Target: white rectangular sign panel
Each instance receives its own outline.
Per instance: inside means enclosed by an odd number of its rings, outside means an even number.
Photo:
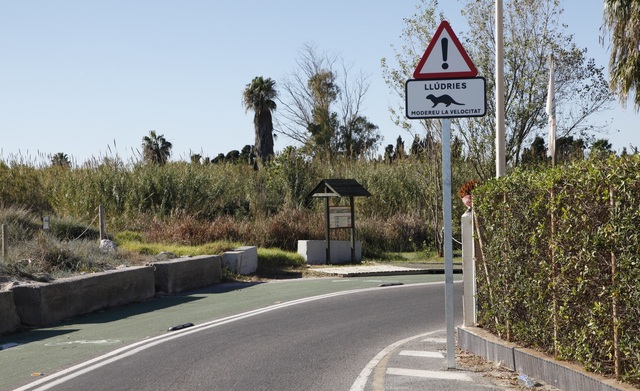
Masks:
[[[410,119],[452,118],[465,117],[478,117],[486,115],[486,83],[484,77],[473,77],[475,78],[437,79],[425,79],[407,80],[405,89],[406,96],[406,117]]]
[[[352,224],[351,223],[351,207],[339,207],[335,206],[330,208],[330,228],[351,228]]]

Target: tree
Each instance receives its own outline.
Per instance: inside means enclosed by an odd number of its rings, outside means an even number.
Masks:
[[[240,152],[237,150],[230,150],[225,156],[224,161],[230,163],[236,163],[239,161],[240,157]]]
[[[555,84],[556,88],[558,135],[562,137],[573,134],[580,135],[599,128],[588,119],[593,114],[609,108],[611,97],[602,67],[596,66],[594,60],[586,58],[586,49],[577,48],[572,36],[565,33],[559,20],[562,11],[557,0],[516,0],[505,3],[504,24],[506,162],[512,166],[518,165],[525,145],[539,135],[547,133],[547,117],[544,111],[548,84],[548,55],[553,54],[556,68]],[[495,166],[495,99],[494,73],[495,69],[494,24],[494,0],[466,0],[462,9],[470,28],[467,32],[457,31],[465,49],[478,69],[480,76],[484,76],[487,82],[487,115],[479,118],[452,120],[452,132],[460,136],[464,142],[466,152],[479,178],[484,179],[494,176]],[[397,67],[393,67],[389,61],[383,59],[383,71],[388,85],[397,93],[404,94],[404,84],[410,77],[435,28],[437,1],[423,0],[415,16],[407,19],[403,36],[407,42],[400,51],[396,50]],[[390,109],[398,124],[410,131],[413,125],[404,118],[404,107]],[[419,121],[429,133],[439,136],[435,121]]]
[[[640,111],[640,0],[604,0],[604,12],[605,24],[611,35],[611,53],[609,66],[611,77],[610,85],[623,103],[627,102],[630,92],[635,90],[634,105],[636,111]]]
[[[606,139],[598,139],[593,142],[591,146],[590,157],[606,157],[615,153],[612,149],[612,144]]]
[[[272,111],[276,110],[277,106],[275,100],[278,94],[275,88],[275,81],[270,78],[264,78],[261,76],[253,79],[251,83],[247,84],[243,93],[243,102],[245,107],[245,111],[254,110],[255,148],[254,150],[257,157],[264,163],[274,154],[273,126]]]
[[[364,97],[368,89],[368,77],[361,73],[351,77],[352,67],[346,65],[337,57],[318,52],[315,46],[309,44],[304,46],[296,63],[297,69],[286,78],[282,86],[282,98],[279,102],[282,109],[279,113],[278,124],[278,132],[300,143],[305,151],[314,157],[330,159],[332,155],[339,153],[354,157],[358,157],[376,148],[380,139],[378,128],[361,114]]]
[[[200,154],[193,154],[190,156],[190,160],[192,164],[200,164],[202,159],[202,155]]]
[[[539,136],[536,136],[531,144],[529,148],[525,148],[523,151],[521,161],[523,165],[534,166],[543,162],[547,160],[546,154],[547,150],[545,146],[545,142],[543,138]]]
[[[554,56],[558,134],[562,136],[575,135],[583,136],[587,132],[600,127],[588,122],[589,116],[609,108],[612,98],[604,76],[604,68],[596,66],[594,60],[586,58],[586,49],[577,48],[572,36],[564,32],[559,19],[563,11],[558,1],[538,0],[519,0],[510,2],[505,11],[505,103],[506,107],[505,124],[507,129],[506,142],[506,161],[518,165],[525,143],[538,135],[547,133],[547,117],[544,111],[548,87],[549,67],[548,58],[550,54]],[[489,75],[495,68],[494,57],[493,23],[486,23],[486,12],[494,8],[494,0],[483,0],[476,2],[469,2],[464,12],[470,22],[471,30],[467,37],[467,46],[480,72]],[[467,131],[473,127],[461,126],[461,133],[469,138],[477,133]],[[495,140],[494,126],[490,132],[482,132],[488,140]],[[495,90],[491,84],[489,95],[494,96]],[[494,109],[488,119],[494,119]],[[475,44],[484,41],[484,46]]]
[[[402,159],[406,157],[404,142],[401,136],[397,136],[399,137],[396,140],[396,142],[395,153],[398,158]]]
[[[220,164],[225,162],[225,154],[221,153],[219,153],[215,158],[210,161],[214,164]]]
[[[142,140],[143,156],[145,162],[163,165],[167,162],[171,155],[172,143],[166,140],[163,135],[157,135],[156,130],[151,130],[148,136],[144,136]]]
[[[335,76],[332,71],[324,70],[311,76],[308,82],[308,88],[311,94],[312,101],[311,114],[312,122],[307,125],[307,129],[311,136],[308,144],[315,152],[325,156],[330,156],[331,148],[331,144],[334,138],[338,125],[337,114],[331,112],[331,105],[336,100],[340,90],[335,81]]]
[[[249,164],[254,165],[254,155],[255,157],[254,151],[254,147],[250,145],[245,145],[242,149],[240,153],[240,159],[245,162]]]
[[[586,145],[585,140],[581,138],[575,138],[572,136],[566,136],[564,137],[559,137],[556,141],[556,161],[559,163],[575,161],[584,159],[584,153]]]
[[[51,157],[51,165],[54,166],[65,168],[69,168],[71,164],[71,163],[66,153],[61,152],[57,153]]]
[[[436,10],[438,4],[436,0],[422,0],[416,7],[416,12],[411,18],[405,18],[405,25],[400,36],[406,41],[399,49],[392,44],[395,54],[393,59],[382,58],[381,63],[383,78],[393,94],[400,98],[397,106],[389,105],[389,112],[394,123],[413,136],[414,142],[411,149],[413,154],[418,153],[420,149],[418,143],[424,133],[426,137],[435,137],[440,138],[440,131],[437,120],[430,120],[410,121],[406,119],[404,103],[406,91],[405,84],[407,80],[413,78],[413,72],[430,41],[432,35],[437,28],[436,19],[441,20],[445,19],[444,15]]]
[[[385,148],[385,152],[384,159],[385,162],[392,163],[395,158],[394,146],[392,144],[388,144]]]
[[[337,137],[337,144],[336,149],[338,153],[353,158],[357,158],[368,153],[372,156],[375,153],[381,137],[377,126],[369,122],[366,117],[358,116],[347,123],[339,127],[339,131]]]
[[[425,149],[426,145],[426,141],[422,139],[421,138],[417,133],[414,137],[410,150],[410,155],[413,156],[417,156],[423,153]]]

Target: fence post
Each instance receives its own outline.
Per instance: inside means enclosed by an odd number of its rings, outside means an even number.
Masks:
[[[99,230],[100,240],[106,239],[105,227],[104,218],[104,208],[102,204],[100,204],[99,207]]]
[[[2,240],[2,254],[3,260],[6,260],[8,252],[8,241],[7,226],[6,224],[2,224],[1,228]]]
[[[474,246],[472,209],[468,209],[461,217],[462,243],[463,277],[463,326],[468,327],[475,326],[477,322],[476,305],[476,301],[475,264],[473,250]]]

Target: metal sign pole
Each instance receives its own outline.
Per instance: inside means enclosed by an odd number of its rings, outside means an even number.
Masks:
[[[447,367],[450,369],[456,369],[455,358],[455,339],[454,335],[455,331],[454,316],[453,289],[453,264],[452,241],[452,211],[451,188],[451,162],[450,143],[451,129],[450,119],[446,118],[442,120],[442,160],[443,192],[443,209],[445,272],[445,313],[447,340]]]
[[[486,86],[484,78],[477,76],[478,71],[455,35],[448,22],[442,21],[413,73],[415,80],[408,80],[405,85],[406,117],[410,119],[442,119],[442,153],[444,244],[445,268],[445,314],[447,338],[447,361],[449,369],[455,369],[455,355],[453,285],[452,220],[451,181],[451,127],[450,118],[481,117],[486,114]],[[453,51],[449,51],[449,38],[453,43]]]

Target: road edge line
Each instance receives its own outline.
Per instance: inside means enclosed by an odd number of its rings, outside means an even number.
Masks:
[[[396,342],[388,346],[381,351],[365,366],[351,386],[350,391],[364,391],[367,383],[374,369],[380,362],[383,358],[398,347],[415,339],[426,337],[440,332],[444,332],[444,329],[441,329],[429,332],[410,337]]]

